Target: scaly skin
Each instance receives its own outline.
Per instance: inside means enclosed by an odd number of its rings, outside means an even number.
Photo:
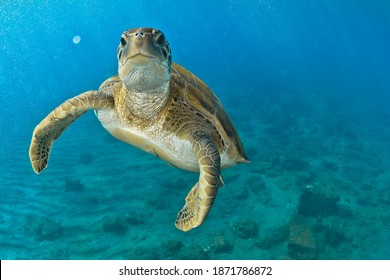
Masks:
[[[106,109],[112,109],[114,105],[114,101],[112,96],[103,92],[93,91],[88,91],[66,101],[54,110],[39,123],[34,130],[29,152],[31,163],[34,171],[38,174],[44,170],[47,166],[51,149],[54,142],[62,133],[65,129],[88,110],[93,109],[99,110]]]

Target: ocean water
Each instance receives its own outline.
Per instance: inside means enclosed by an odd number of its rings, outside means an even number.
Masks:
[[[0,195],[0,259],[390,259],[390,39],[390,2],[385,0],[363,1],[314,0],[148,1],[14,1],[5,0],[0,3]],[[54,144],[48,168],[38,176],[31,169],[28,153],[33,129],[50,111],[67,99],[87,90],[96,89],[107,78],[117,73],[116,50],[123,30],[149,25],[163,31],[171,45],[173,60],[187,68],[209,85],[221,100],[239,132],[251,163],[235,166],[223,171],[225,186],[221,188],[211,212],[203,225],[186,233],[176,230],[174,222],[187,194],[198,178],[197,174],[178,170],[155,157],[114,139],[102,127],[92,111],[80,117]]]

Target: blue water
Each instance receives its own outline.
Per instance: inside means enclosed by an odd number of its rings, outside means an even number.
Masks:
[[[361,0],[340,1],[336,0],[182,1],[90,1],[4,1],[0,5],[0,194],[0,259],[372,259],[390,259],[390,89],[390,2],[386,0],[365,1]],[[176,215],[183,205],[186,195],[197,179],[197,175],[176,169],[152,156],[114,139],[104,130],[92,112],[81,117],[55,143],[47,170],[37,176],[30,166],[28,151],[33,129],[50,111],[67,99],[87,90],[96,89],[107,78],[117,73],[116,50],[123,30],[149,25],[163,31],[171,44],[173,60],[187,68],[207,83],[221,100],[237,128],[252,163],[229,168],[223,172],[225,183],[206,222],[200,227],[183,234],[174,227]],[[78,45],[73,42],[74,36],[81,36]]]

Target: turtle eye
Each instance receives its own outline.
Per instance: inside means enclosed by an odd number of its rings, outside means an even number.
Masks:
[[[162,34],[157,38],[156,42],[158,45],[162,45],[163,44],[165,40],[164,41],[164,37]]]
[[[127,43],[125,39],[122,37],[121,36],[120,43],[122,47],[125,47]]]

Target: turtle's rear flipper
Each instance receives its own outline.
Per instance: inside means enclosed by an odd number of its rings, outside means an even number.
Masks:
[[[29,154],[32,166],[34,170],[38,174],[46,168],[48,161],[51,148],[54,142],[62,133],[66,128],[89,109],[99,109],[112,108],[114,101],[112,96],[103,92],[93,91],[88,91],[66,101],[54,110],[35,127],[33,134]]]
[[[184,231],[188,231],[202,224],[206,218],[213,204],[217,194],[218,188],[221,183],[220,170],[220,156],[214,144],[207,137],[199,136],[194,139],[193,149],[199,161],[200,169],[200,174],[199,181],[190,191],[186,198],[186,203],[182,209],[178,214],[176,221],[176,227]]]

